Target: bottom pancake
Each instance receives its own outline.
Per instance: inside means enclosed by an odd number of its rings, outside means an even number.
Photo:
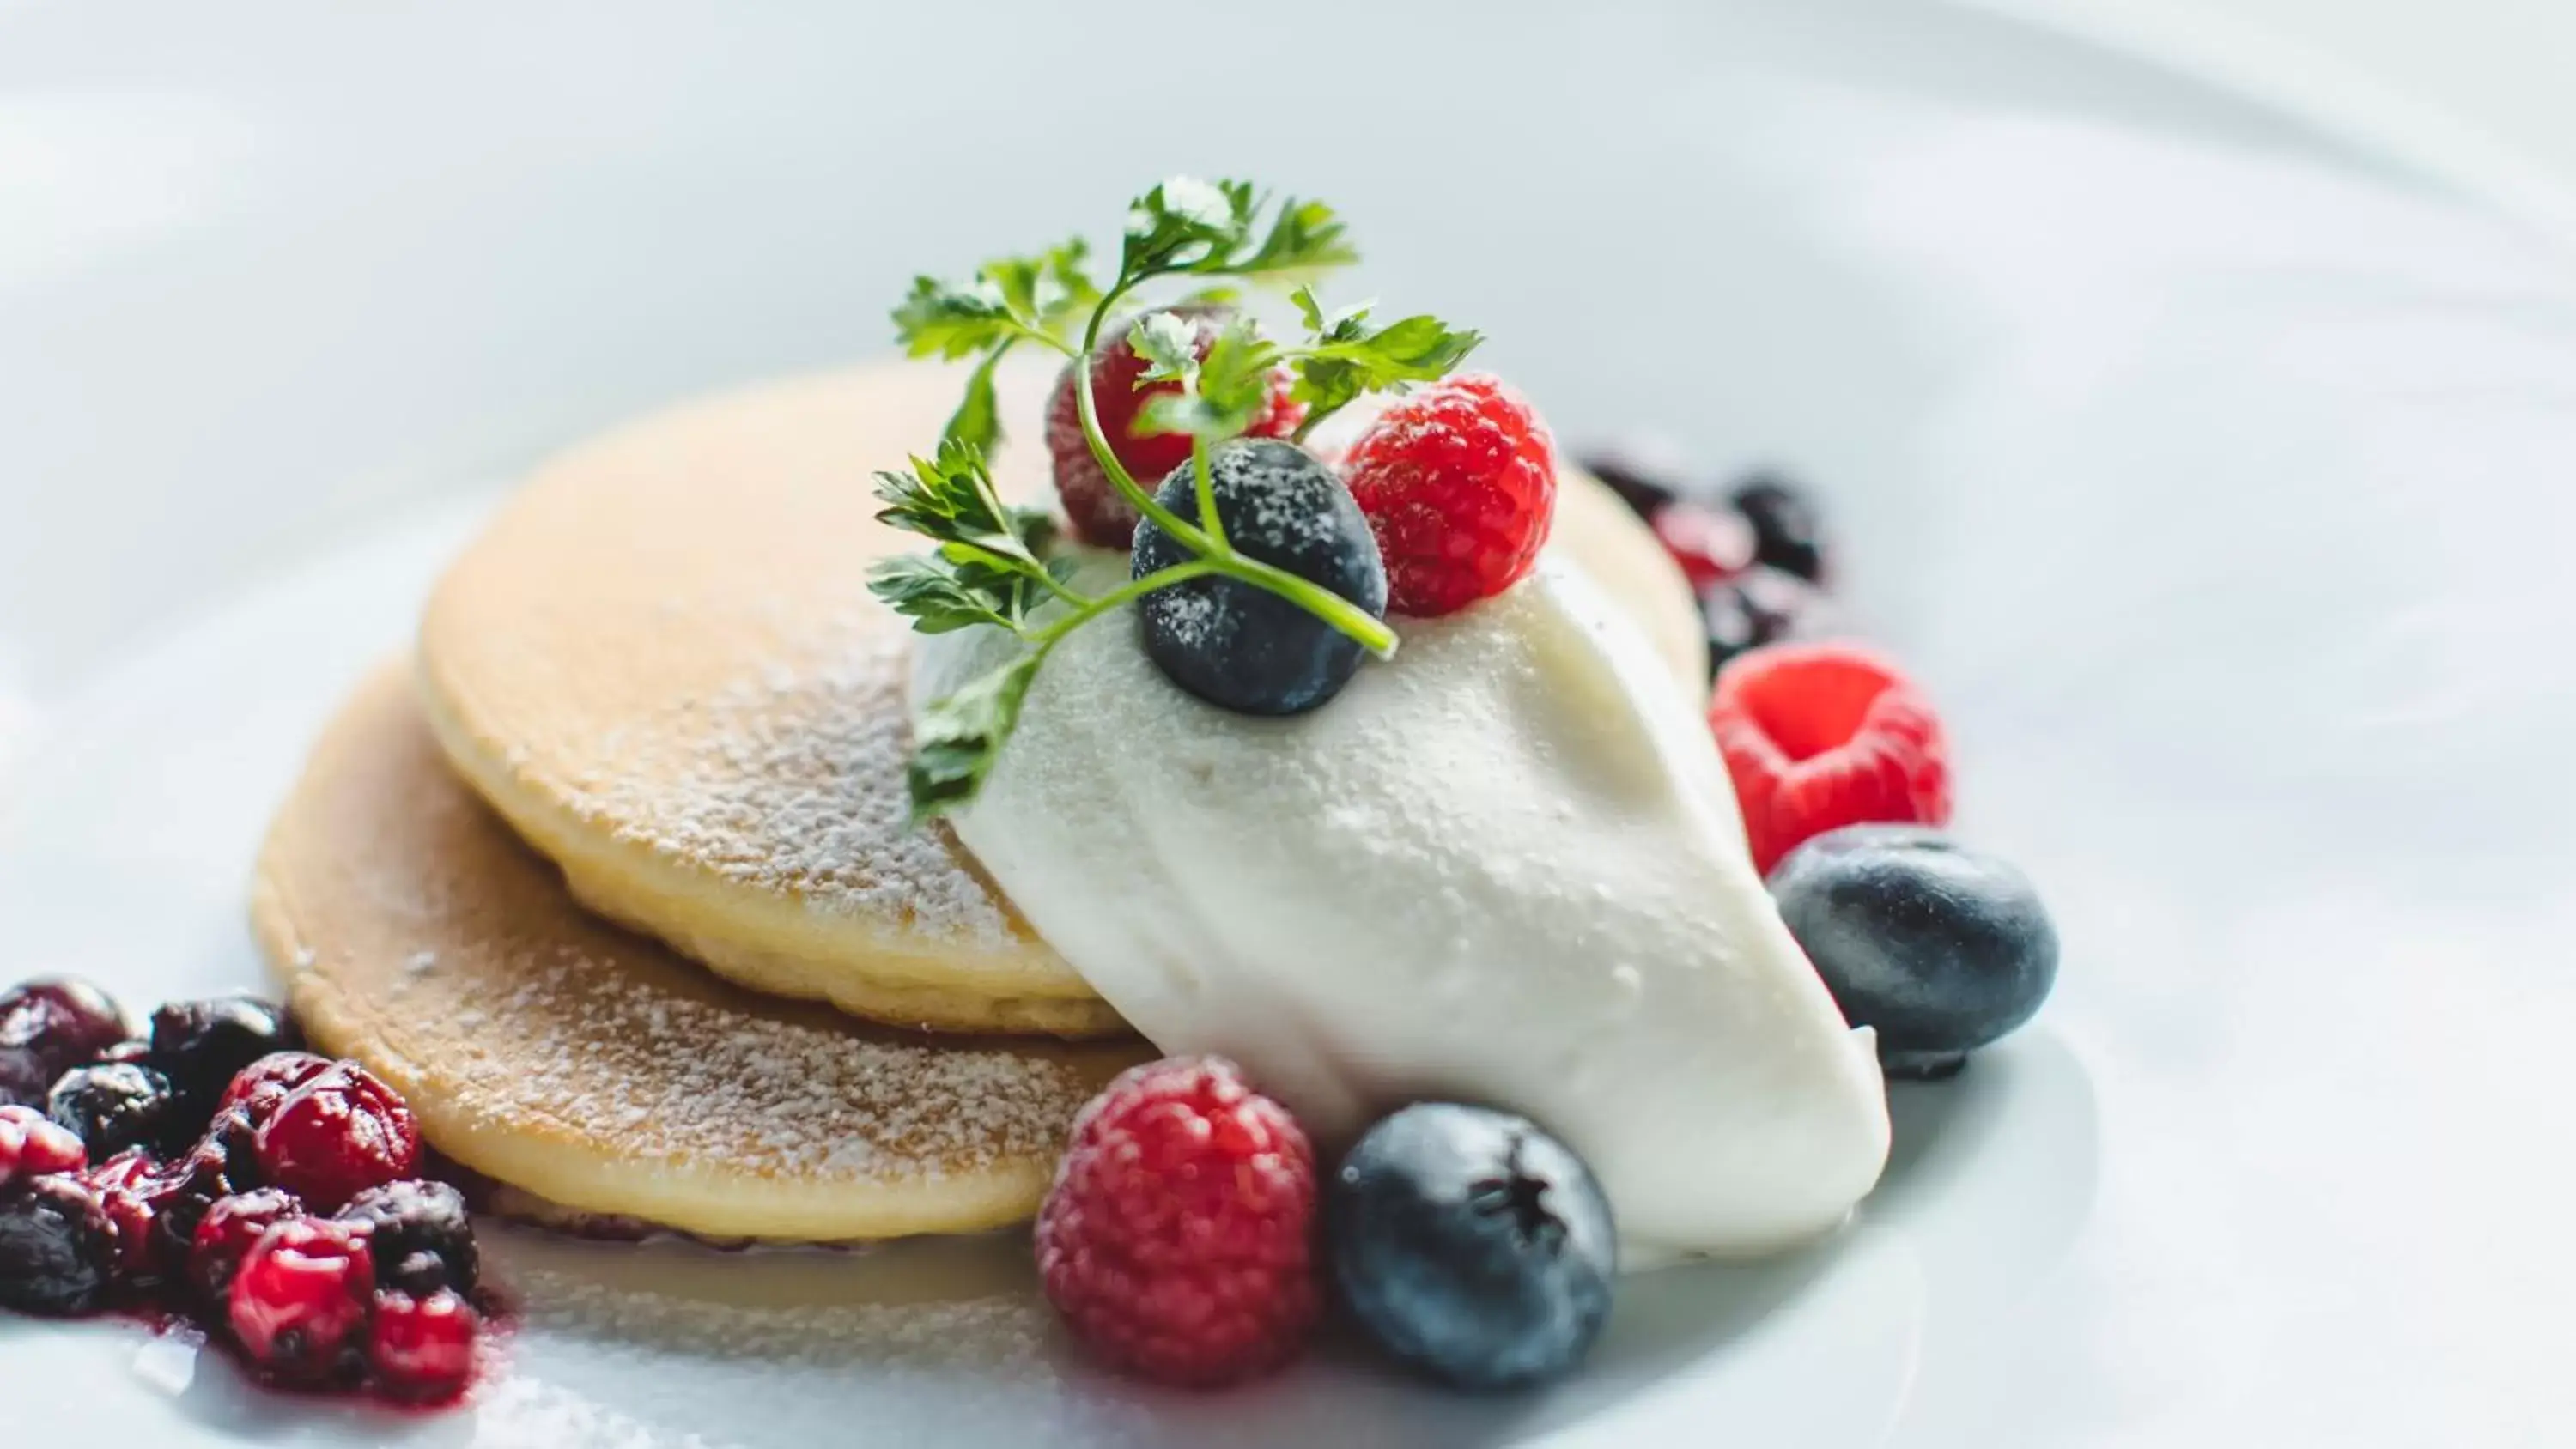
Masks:
[[[987,1229],[1027,1217],[1040,1202],[1075,1110],[1117,1071],[1151,1054],[1137,1041],[1085,1045],[917,1035],[863,1027],[834,1012],[740,993],[662,948],[583,913],[552,866],[526,848],[449,770],[399,667],[375,675],[326,732],[272,829],[254,884],[254,928],[317,1048],[359,1059],[407,1097],[431,1143],[467,1168],[570,1210],[726,1239],[837,1241]]]

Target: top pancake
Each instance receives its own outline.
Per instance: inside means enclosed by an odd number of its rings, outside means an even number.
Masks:
[[[761,992],[824,1000],[876,1021],[946,1030],[1108,1034],[1126,1029],[1068,965],[1040,942],[943,829],[906,826],[908,625],[867,594],[868,564],[922,542],[877,523],[869,475],[931,446],[963,383],[958,369],[879,366],[776,383],[689,405],[623,427],[544,466],[439,583],[422,625],[423,705],[451,763],[535,846],[556,861],[583,902]],[[1685,584],[1648,532],[1597,482],[1570,475],[1559,506],[1555,539],[1638,617],[1692,688],[1705,681],[1705,647]],[[1002,412],[1013,438],[1034,440],[1048,374],[1035,368],[1004,374]],[[1044,451],[1032,442],[1001,447],[993,468],[1006,496],[1048,496]]]

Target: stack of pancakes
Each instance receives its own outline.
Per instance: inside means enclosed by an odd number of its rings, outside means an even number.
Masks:
[[[260,940],[318,1048],[362,1060],[407,1096],[435,1147],[507,1188],[502,1200],[537,1218],[642,1224],[730,1240],[843,1241],[997,1227],[1034,1211],[1076,1108],[1118,1070],[1153,1053],[1020,918],[943,827],[907,823],[909,629],[866,592],[869,563],[920,542],[876,523],[869,475],[931,445],[959,387],[948,369],[909,366],[816,376],[691,405],[614,432],[541,469],[439,583],[416,653],[370,678],[326,732],[273,828],[259,867],[253,911]],[[1685,587],[1651,536],[1596,482],[1568,474],[1554,539],[1628,606],[1688,682],[1704,678],[1704,648]],[[995,463],[1006,494],[1047,496],[1043,450],[1006,444]],[[1021,374],[1004,393],[1014,437],[1034,438],[1045,377]]]

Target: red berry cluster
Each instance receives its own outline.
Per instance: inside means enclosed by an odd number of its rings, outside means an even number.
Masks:
[[[1421,388],[1393,402],[1352,446],[1342,468],[1350,490],[1370,522],[1388,573],[1390,610],[1419,619],[1450,614],[1502,592],[1528,573],[1549,532],[1557,486],[1554,444],[1546,426],[1520,394],[1488,374],[1459,374]],[[1107,480],[1080,423],[1075,368],[1069,366],[1057,384],[1048,413],[1047,438],[1058,495],[1076,536],[1098,547],[1128,548],[1138,516]],[[1190,457],[1189,440],[1178,434],[1134,434],[1135,421],[1150,397],[1178,389],[1177,382],[1135,386],[1146,366],[1122,337],[1101,347],[1088,370],[1097,420],[1115,458],[1149,492]],[[1249,437],[1286,437],[1296,430],[1308,410],[1289,395],[1290,373],[1277,371],[1268,402],[1246,431]],[[1203,358],[1225,323],[1223,309],[1186,309]]]
[[[1939,720],[1921,691],[1876,652],[1824,639],[1832,627],[1820,589],[1829,574],[1817,510],[1802,492],[1777,476],[1757,473],[1719,496],[1683,486],[1674,469],[1633,448],[1588,456],[1585,465],[1647,521],[1698,595],[1708,635],[1714,684],[1708,719],[1732,780],[1754,865],[1764,874],[1804,841],[1841,826],[1865,823],[1947,824],[1950,813],[1948,745]]]
[[[272,1052],[206,1084],[197,1111],[214,1110],[195,1139],[131,1148],[92,1164],[79,1135],[26,1105],[0,1105],[0,1306],[60,1316],[119,1306],[156,1307],[193,1319],[267,1381],[307,1389],[368,1389],[406,1402],[437,1403],[458,1398],[472,1381],[486,1317],[475,1305],[475,1256],[463,1200],[452,1186],[418,1181],[424,1150],[414,1117],[399,1096],[360,1065],[291,1050]],[[163,1052],[31,1037],[38,1052],[74,1058],[66,1072],[117,1051],[134,1063],[159,1063],[153,1082],[186,1081],[189,1067],[167,1039],[214,1040],[222,1033],[164,1031]],[[62,983],[44,983],[0,994],[0,1020],[9,1019],[31,992],[59,998]],[[190,1024],[243,1016],[225,1003],[161,1018]],[[44,1020],[70,1019],[48,1007]]]

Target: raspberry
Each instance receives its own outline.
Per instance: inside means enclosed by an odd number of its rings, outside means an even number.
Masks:
[[[1446,379],[1390,405],[1352,447],[1346,461],[1348,486],[1377,533],[1389,576],[1391,610],[1415,617],[1440,617],[1502,592],[1529,572],[1550,529],[1557,485],[1553,443],[1544,424],[1524,399],[1491,375],[1465,374]]]
[[[265,1122],[289,1093],[333,1066],[329,1059],[303,1051],[279,1051],[263,1057],[240,1070],[226,1086],[215,1110],[219,1114],[240,1106],[254,1129]]]
[[[20,1180],[55,1174],[78,1172],[87,1165],[87,1151],[81,1139],[31,1107],[0,1104],[0,1188],[5,1188]]]
[[[368,1346],[368,1361],[377,1387],[391,1397],[419,1403],[435,1403],[455,1398],[469,1385],[473,1372],[480,1315],[460,1294],[443,1290],[421,1298],[395,1290],[377,1295]]]
[[[297,1385],[318,1385],[350,1377],[365,1343],[374,1285],[372,1261],[364,1233],[345,1225],[312,1218],[291,1218],[268,1229],[246,1256],[228,1291],[228,1322],[251,1365],[275,1380]]]
[[[1700,595],[1751,567],[1757,545],[1752,528],[1743,518],[1730,512],[1718,512],[1690,502],[1676,502],[1657,512],[1650,523],[1655,535],[1680,567],[1694,593]]]
[[[1282,1365],[1300,1349],[1319,1313],[1314,1244],[1317,1189],[1313,1152],[1302,1129],[1280,1105],[1252,1091],[1233,1064],[1218,1058],[1180,1058],[1145,1064],[1123,1073],[1082,1111],[1035,1229],[1036,1251],[1047,1295],[1081,1338],[1104,1359],[1155,1380],[1201,1387],[1239,1380]]]
[[[1843,643],[1773,644],[1742,653],[1719,672],[1710,711],[1710,726],[1731,774],[1755,868],[1765,874],[1795,846],[1829,829],[1870,821],[1943,825],[1951,814],[1947,746],[1939,720],[1919,690],[1876,655]]]
[[[339,1062],[292,1090],[256,1130],[257,1162],[267,1181],[295,1192],[319,1212],[333,1212],[366,1188],[414,1176],[421,1156],[418,1129],[410,1111],[390,1087],[353,1062]]]
[[[182,1164],[160,1165],[145,1149],[134,1147],[89,1170],[84,1178],[99,1196],[117,1231],[117,1253],[113,1275],[122,1285],[139,1286],[150,1285],[167,1275],[159,1226],[161,1216],[178,1195],[186,1180]]]
[[[1140,390],[1135,386],[1146,366],[1129,345],[1122,324],[1115,338],[1095,350],[1090,371],[1097,422],[1119,461],[1148,494],[1192,456],[1188,437],[1177,434],[1134,435],[1133,426],[1148,397],[1179,391],[1177,382],[1157,383]],[[1081,425],[1071,364],[1058,380],[1048,411],[1046,434],[1056,485],[1076,536],[1098,547],[1128,550],[1138,515],[1116,490],[1094,456]],[[1274,373],[1268,402],[1246,431],[1247,436],[1284,437],[1292,433],[1307,413],[1304,404],[1290,399],[1291,375],[1284,367]],[[1222,308],[1173,309],[1194,324],[1197,356],[1204,358],[1230,315]]]
[[[205,1211],[195,1230],[185,1269],[189,1279],[207,1304],[223,1304],[245,1260],[270,1229],[283,1222],[305,1217],[303,1205],[292,1193],[271,1188],[220,1198]]]

